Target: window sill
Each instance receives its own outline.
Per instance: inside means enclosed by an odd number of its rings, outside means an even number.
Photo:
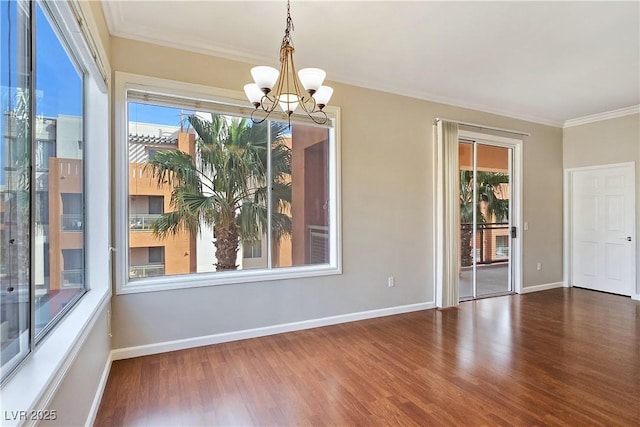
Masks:
[[[3,386],[1,390],[2,397],[1,424],[5,426],[21,425],[25,420],[19,418],[19,411],[26,411],[27,417],[31,411],[43,410],[55,393],[71,365],[100,314],[110,300],[110,292],[107,287],[88,291],[77,304],[54,329],[45,337],[32,354],[27,357]],[[26,424],[33,424],[27,419]]]
[[[320,265],[316,266],[289,267],[280,269],[262,270],[250,270],[210,273],[199,273],[146,278],[128,282],[117,291],[117,295],[136,293],[171,290],[245,283],[313,277],[333,275],[338,275],[342,273],[341,268],[333,265]]]

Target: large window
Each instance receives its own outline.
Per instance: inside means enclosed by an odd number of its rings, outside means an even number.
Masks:
[[[3,380],[85,292],[84,227],[83,107],[84,97],[84,72],[78,65],[45,4],[22,1],[3,2],[0,13],[2,38],[1,80],[3,117],[0,123],[2,139],[0,162],[0,209],[2,220],[0,225],[1,315],[1,351]],[[33,73],[30,65],[32,56],[36,58]]]
[[[125,151],[118,156],[121,170],[128,172],[128,180],[121,183],[124,196],[120,199],[127,217],[121,222],[120,241],[128,246],[120,271],[126,272],[120,292],[130,292],[321,274],[338,273],[337,156],[335,118],[325,127],[293,119],[291,125],[279,118],[257,124],[251,121],[245,109],[230,102],[205,101],[154,93],[122,84],[124,88],[121,138],[126,138]]]

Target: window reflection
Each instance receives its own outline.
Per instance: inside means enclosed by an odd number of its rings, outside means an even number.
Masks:
[[[2,139],[0,146],[0,323],[2,379],[6,377],[30,351],[30,298],[29,294],[30,210],[29,186],[30,142],[29,130],[31,113],[30,104],[30,9],[24,2],[3,2],[0,12],[2,52],[0,63],[2,118],[0,122],[0,132]]]

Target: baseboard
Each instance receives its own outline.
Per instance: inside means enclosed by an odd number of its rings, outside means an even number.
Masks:
[[[550,283],[531,286],[523,287],[521,289],[520,294],[524,294],[528,293],[535,292],[564,287],[564,283],[562,282],[553,282],[555,283]]]
[[[107,382],[113,360],[112,356],[112,352],[110,352],[106,361],[101,378],[96,391],[87,419],[85,423],[85,427],[89,427],[93,426],[96,418],[97,414]]]
[[[636,300],[640,301],[640,294],[635,294],[630,297],[634,300]]]
[[[111,360],[118,360],[190,348],[240,340],[320,327],[349,322],[430,309],[435,308],[435,302],[428,302],[359,312],[289,323],[231,332],[164,342],[111,350]]]

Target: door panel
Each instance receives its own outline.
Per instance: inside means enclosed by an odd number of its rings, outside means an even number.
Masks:
[[[478,196],[478,211],[476,229],[476,244],[478,245],[476,263],[476,297],[482,297],[497,294],[501,294],[512,291],[511,276],[511,239],[510,235],[511,201],[511,168],[512,148],[489,146],[482,144],[477,144],[476,185]],[[480,153],[491,153],[491,156],[484,154]]]
[[[459,281],[459,299],[471,299],[475,297],[474,288],[473,252],[474,252],[473,244],[474,202],[474,171],[474,143],[459,142],[460,191],[460,245],[459,266],[460,270]]]
[[[470,299],[513,291],[511,269],[511,238],[510,234],[512,158],[513,149],[504,147],[482,144],[475,142],[459,142],[460,185],[460,299]]]
[[[632,238],[635,234],[634,226],[635,210],[634,194],[635,190],[633,166],[620,166],[607,168],[579,170],[572,172],[571,226],[572,242],[572,259],[571,276],[573,285],[581,287],[624,295],[631,295],[633,290],[635,246]]]

